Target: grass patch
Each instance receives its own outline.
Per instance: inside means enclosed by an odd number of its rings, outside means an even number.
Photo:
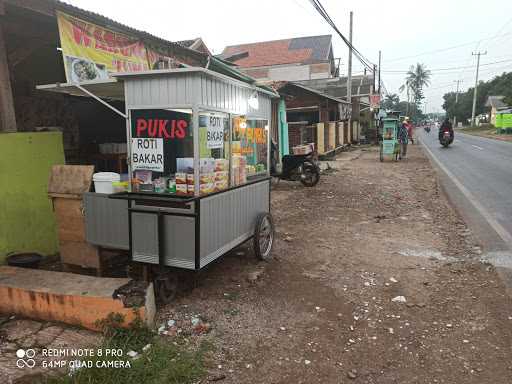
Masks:
[[[96,356],[83,361],[87,361],[92,367],[83,367],[74,372],[73,376],[48,377],[43,382],[47,384],[120,384],[132,383],[157,384],[187,384],[196,382],[206,374],[205,363],[206,355],[213,347],[208,343],[204,342],[195,350],[188,348],[182,343],[166,341],[160,338],[152,331],[143,325],[140,320],[136,320],[131,329],[124,329],[119,326],[122,322],[122,317],[113,314],[103,321],[104,343],[98,348],[104,351],[108,349],[120,349],[124,352],[121,357],[100,357]],[[107,368],[103,365],[117,360],[129,361],[130,367]],[[139,353],[136,359],[129,358],[126,353],[133,350]],[[145,353],[141,349],[148,344],[152,345]]]
[[[472,135],[478,136],[495,139],[505,141],[512,141],[512,135],[505,133],[498,134],[496,129],[491,125],[482,125],[484,126],[473,127],[457,128],[456,131]]]

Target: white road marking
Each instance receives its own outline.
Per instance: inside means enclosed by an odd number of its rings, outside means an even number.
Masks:
[[[480,203],[474,195],[444,166],[434,155],[431,151],[426,145],[422,144],[425,149],[431,158],[435,161],[438,166],[452,181],[459,189],[461,192],[473,205],[486,220],[489,224],[507,245],[512,250],[512,235],[496,220],[494,216],[489,213]]]
[[[485,149],[476,145],[473,145],[471,146],[480,150],[481,150]]]

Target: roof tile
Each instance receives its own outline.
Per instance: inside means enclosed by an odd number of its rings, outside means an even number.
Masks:
[[[232,61],[243,68],[296,63],[312,63],[325,61],[329,60],[332,35],[323,35],[279,40],[229,46],[225,48],[220,57],[227,59],[232,56],[240,53],[247,52],[247,57],[242,56],[238,59]]]

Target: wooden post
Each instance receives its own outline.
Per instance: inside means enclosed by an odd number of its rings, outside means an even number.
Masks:
[[[328,150],[332,150],[336,148],[336,122],[328,122],[328,146],[329,146]]]
[[[6,47],[3,32],[1,16],[0,19],[0,132],[15,132],[17,131],[13,98],[8,64]]]
[[[324,137],[324,124],[322,121],[321,123],[317,123],[317,151],[319,154],[323,154],[325,152]]]

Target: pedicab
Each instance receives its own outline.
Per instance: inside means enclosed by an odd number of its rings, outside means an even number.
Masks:
[[[383,162],[386,157],[390,157],[396,161],[399,157],[400,151],[400,146],[398,142],[398,132],[399,120],[396,118],[388,118],[390,117],[382,119],[382,138],[380,144],[380,161]]]

